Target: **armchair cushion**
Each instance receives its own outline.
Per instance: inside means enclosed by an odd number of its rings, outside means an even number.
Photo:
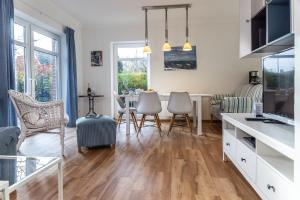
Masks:
[[[253,98],[249,97],[225,97],[223,101],[222,102],[222,112],[227,113],[251,113],[252,111],[253,104],[255,101]]]
[[[35,112],[27,112],[29,113],[25,113],[23,116],[24,121],[30,124],[34,125],[39,121],[40,117],[39,113]]]

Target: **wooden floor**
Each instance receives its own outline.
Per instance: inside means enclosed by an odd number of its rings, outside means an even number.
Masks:
[[[260,199],[230,162],[223,163],[222,159],[221,124],[204,122],[204,131],[208,137],[191,136],[187,128],[174,128],[171,135],[161,138],[154,127],[144,127],[138,139],[133,132],[129,137],[125,133],[124,123],[117,134],[117,142],[116,149],[106,148],[87,150],[81,154],[77,153],[76,135],[74,129],[68,129],[66,136],[66,154],[64,162],[64,195],[66,200],[182,200],[234,200],[238,199],[249,200]],[[57,180],[55,172],[50,170],[17,191],[16,195],[11,195],[12,199],[25,200],[47,200],[57,199]],[[40,134],[27,139],[20,150],[26,155],[52,156],[59,155],[59,136]],[[163,129],[166,133],[167,127],[163,123]]]

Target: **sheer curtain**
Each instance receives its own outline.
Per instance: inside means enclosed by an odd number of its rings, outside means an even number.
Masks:
[[[9,126],[16,125],[16,116],[11,102],[8,95],[8,89],[15,89],[15,84],[14,61],[14,33],[13,29],[14,25],[14,9],[13,0],[0,0],[0,49],[1,47],[0,54],[0,126]]]
[[[69,117],[69,120],[68,127],[76,127],[76,121],[78,117],[78,104],[77,85],[77,81],[76,60],[76,52],[75,47],[74,30],[68,27],[66,27],[64,31],[66,36],[67,57],[68,63],[67,61],[68,70],[67,75],[68,73],[67,85],[66,106],[66,111]]]

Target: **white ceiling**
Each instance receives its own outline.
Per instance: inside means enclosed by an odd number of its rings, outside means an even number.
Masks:
[[[142,6],[155,5],[175,4],[192,3],[192,7],[190,10],[190,18],[193,20],[213,20],[236,19],[238,15],[238,4],[239,0],[189,0],[185,1],[181,0],[47,0],[52,2],[66,11],[81,22],[83,26],[105,26],[129,24],[144,22],[144,13],[141,9]],[[184,9],[180,10],[169,10],[169,17],[174,19],[184,18]],[[151,11],[149,14],[149,20],[155,20],[155,18],[161,19],[162,14],[160,15],[155,14],[155,12],[164,12],[162,11]]]

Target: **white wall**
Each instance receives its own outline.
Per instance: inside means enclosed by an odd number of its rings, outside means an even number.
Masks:
[[[153,88],[161,93],[169,92],[175,90],[187,91],[193,93],[224,93],[231,92],[242,84],[247,83],[248,79],[248,70],[260,70],[260,59],[239,59],[239,24],[238,19],[231,21],[212,21],[190,22],[190,32],[192,44],[197,46],[197,58],[198,66],[197,70],[189,71],[164,71],[163,62],[163,54],[160,50],[164,40],[164,34],[163,19],[159,22],[152,22],[150,18],[149,33],[152,51],[151,58],[151,72],[150,76],[151,82],[151,88]],[[144,24],[131,26],[127,25],[123,27],[106,27],[102,28],[96,27],[85,27],[83,31],[83,59],[84,71],[83,84],[85,92],[88,82],[95,88],[97,93],[105,95],[105,98],[97,100],[96,105],[96,112],[104,114],[111,114],[111,71],[113,67],[111,61],[111,42],[124,41],[135,41],[144,39]],[[184,21],[177,21],[169,22],[169,41],[174,46],[181,46],[185,40],[184,34]],[[93,68],[90,64],[90,50],[103,50],[104,56],[104,66],[99,68]],[[209,109],[208,102],[205,100],[204,113],[204,118],[209,120]],[[80,108],[81,114],[87,113],[87,105]]]
[[[78,84],[79,92],[81,92],[82,85],[83,81],[82,70],[82,33],[81,26],[80,22],[76,20],[76,19],[69,15],[63,10],[55,5],[45,1],[31,0],[14,0],[15,10],[15,14],[19,17],[27,20],[32,22],[37,25],[53,32],[61,36],[62,38],[62,43],[65,43],[63,30],[65,26],[69,26],[75,30],[76,55],[77,57],[77,68]],[[62,70],[65,75],[66,72],[66,63],[64,58],[62,64],[63,69]],[[63,87],[65,90],[66,79],[63,79]],[[63,91],[63,98],[65,98],[66,91]]]

